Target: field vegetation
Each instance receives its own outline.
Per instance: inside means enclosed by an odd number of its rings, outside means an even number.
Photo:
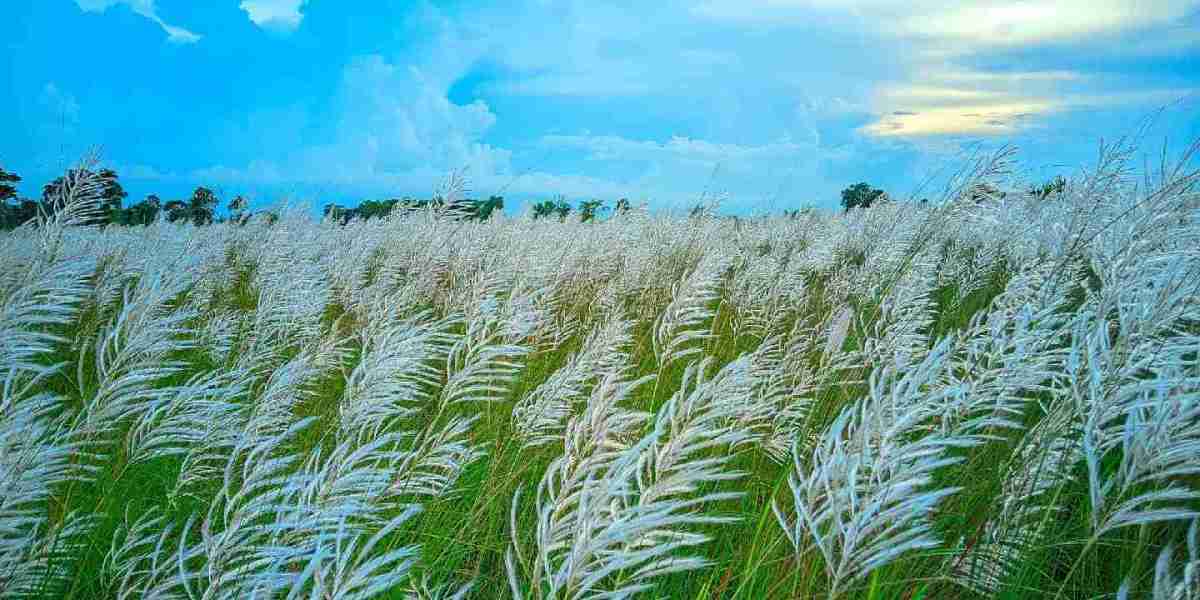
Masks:
[[[1196,598],[1200,583],[1200,193],[1191,154],[1134,177],[1131,148],[1107,146],[1097,163],[1043,193],[994,193],[1011,177],[1008,152],[968,164],[940,199],[754,218],[664,214],[629,207],[606,218],[458,218],[449,202],[371,219],[315,218],[299,210],[199,227],[185,219],[139,227],[92,224],[104,187],[85,163],[58,188],[57,209],[0,236],[0,598],[520,598],[532,600],[600,598]]]

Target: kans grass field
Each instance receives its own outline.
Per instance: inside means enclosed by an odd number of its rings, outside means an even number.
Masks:
[[[59,211],[0,237],[0,598],[899,598],[1196,598],[1200,574],[1200,191],[1190,156],[1134,176],[1135,152],[1116,146],[1051,196],[989,195],[1007,157],[969,164],[941,201],[885,203],[868,209],[740,219],[634,210],[592,223],[507,216],[471,223],[446,210],[422,210],[340,225],[296,209],[241,225],[86,226],[98,185],[82,176],[64,189]]]

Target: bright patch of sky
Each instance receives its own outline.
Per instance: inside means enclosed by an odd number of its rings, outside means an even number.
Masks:
[[[499,194],[518,200],[555,195],[646,200],[658,207],[687,206],[704,194],[727,193],[726,209],[739,212],[836,205],[838,190],[863,179],[905,197],[930,177],[957,166],[970,149],[1016,144],[1035,178],[1088,163],[1101,140],[1134,133],[1152,116],[1147,153],[1182,145],[1200,135],[1200,0],[1046,0],[1021,2],[914,0],[704,0],[693,2],[608,2],[521,0],[510,3],[294,0],[41,0],[16,7],[0,51],[8,75],[0,79],[0,166],[26,177],[20,190],[30,196],[86,150],[97,146],[136,200],[152,191],[165,198],[183,196],[197,185],[209,185],[225,195],[249,194],[259,206],[284,198],[319,204],[404,195],[429,195],[448,171],[464,170],[475,196]]]

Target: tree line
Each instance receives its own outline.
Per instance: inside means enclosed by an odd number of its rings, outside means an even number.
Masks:
[[[153,223],[161,216],[171,222],[188,222],[198,226],[227,221],[242,223],[251,217],[246,199],[240,195],[234,197],[226,206],[226,214],[220,215],[217,211],[219,200],[215,192],[209,188],[201,186],[196,188],[189,198],[163,201],[155,193],[138,202],[125,207],[124,201],[129,196],[120,183],[118,174],[110,169],[101,169],[93,173],[85,169],[71,170],[43,186],[41,199],[18,198],[15,184],[21,182],[21,177],[0,167],[0,229],[9,230],[34,219],[40,214],[52,214],[58,210],[61,199],[70,194],[70,188],[82,181],[98,183],[94,195],[97,201],[95,224],[146,225]]]
[[[485,221],[504,208],[504,197],[494,195],[485,200],[470,199],[446,200],[440,197],[429,199],[414,199],[409,197],[385,200],[366,200],[354,208],[335,204],[324,205],[323,215],[344,224],[355,219],[366,219],[386,217],[396,211],[416,210],[430,208],[441,210],[467,220]],[[596,220],[606,215],[624,213],[632,208],[628,199],[619,199],[612,208],[603,201],[595,199],[582,201],[576,207],[561,196],[551,200],[545,200],[531,204],[530,213],[533,219],[554,218],[565,220],[576,214],[582,223]]]
[[[73,170],[43,186],[41,200],[19,198],[15,186],[22,178],[0,167],[0,230],[10,230],[43,214],[52,214],[72,181],[88,180],[99,183],[97,195],[97,224],[148,225],[162,217],[171,222],[184,222],[199,226],[220,222],[244,223],[258,213],[272,220],[276,216],[268,211],[252,213],[244,196],[238,194],[226,205],[224,214],[218,213],[219,200],[214,190],[201,186],[196,188],[189,198],[163,202],[155,193],[127,207],[124,202],[128,195],[120,184],[118,174],[109,168],[96,171]],[[466,220],[485,221],[504,209],[504,197],[494,195],[485,199],[446,199],[436,196],[430,199],[398,198],[382,200],[366,200],[352,207],[335,204],[324,205],[324,217],[343,224],[358,219],[384,218],[396,211],[428,209],[442,210]],[[621,197],[612,207],[600,199],[584,200],[574,207],[563,196],[531,204],[531,215],[533,219],[556,218],[563,221],[573,217],[585,223],[632,210],[629,200]],[[845,212],[892,201],[887,192],[861,181],[842,190],[840,204]],[[1065,193],[1066,181],[1061,176],[1033,187],[1027,193],[1038,200],[1052,199]],[[1005,192],[983,185],[971,190],[969,199],[977,203],[1006,196]],[[690,213],[693,217],[704,214],[711,209],[698,204]],[[799,216],[798,211],[784,211],[785,216]]]
[[[396,199],[378,200],[367,200],[354,207],[348,207],[336,204],[328,204],[324,206],[323,215],[327,218],[343,224],[358,219],[384,218],[396,211],[430,209],[443,210],[464,219],[484,221],[488,220],[505,206],[503,197],[494,195],[485,200],[469,199],[446,199],[439,196],[429,199],[416,199],[408,197]]]

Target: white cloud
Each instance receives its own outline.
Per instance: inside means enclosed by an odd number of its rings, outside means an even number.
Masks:
[[[1126,82],[1140,90],[1135,97],[1124,92],[1111,74],[1102,79],[1073,70],[1030,70],[1014,72],[994,72],[961,66],[994,53],[1046,44],[1075,44],[1091,54],[1116,51],[1145,57],[1194,44],[1199,38],[1184,32],[1186,18],[1200,7],[1200,0],[983,0],[971,2],[952,0],[707,0],[693,8],[693,13],[711,21],[736,27],[792,30],[819,21],[823,26],[877,48],[878,53],[903,57],[897,69],[883,77],[876,77],[865,97],[874,121],[858,129],[869,136],[906,137],[949,135],[1010,136],[1045,123],[1052,114],[1102,104],[1135,104],[1148,95],[1159,97],[1177,90],[1153,89],[1149,81]],[[1114,41],[1108,48],[1099,45],[1104,39]],[[1158,43],[1159,36],[1172,41]]]
[[[878,32],[964,42],[974,46],[1022,44],[1080,38],[1085,36],[1123,31],[1168,23],[1186,16],[1200,6],[1197,0],[988,0],[970,2],[947,0],[708,0],[694,7],[694,13],[712,19],[784,25],[821,17],[848,27],[865,27]]]
[[[947,37],[987,45],[1011,45],[1080,38],[1091,35],[1117,32],[1170,22],[1187,15],[1200,4],[1192,0],[1048,0],[1016,2],[993,1],[978,3],[955,3],[949,6],[931,6],[931,10],[909,15],[898,22],[898,31],[932,37]]]
[[[181,27],[166,23],[158,14],[155,0],[76,0],[77,5],[85,12],[103,12],[114,6],[121,5],[127,6],[131,11],[152,21],[161,27],[168,35],[168,40],[174,43],[187,44],[198,42],[202,36]]]
[[[844,161],[850,151],[841,146],[822,146],[813,115],[853,113],[865,102],[847,85],[809,91],[763,73],[778,73],[778,40],[758,40],[751,51],[722,37],[692,39],[679,28],[668,27],[682,15],[643,14],[580,2],[556,5],[548,10],[565,19],[561,27],[545,28],[546,11],[540,1],[452,18],[435,9],[420,10],[414,20],[427,42],[395,58],[376,54],[357,58],[344,68],[331,110],[321,117],[333,123],[328,140],[305,140],[282,152],[266,150],[261,161],[251,164],[219,165],[193,173],[199,178],[241,184],[335,186],[367,195],[429,191],[450,170],[464,168],[476,194],[500,193],[510,197],[562,193],[572,197],[650,199],[659,207],[688,206],[706,193],[734,192],[733,201],[746,209],[803,191],[809,201],[828,195],[820,171],[832,162]],[[482,61],[520,75],[483,82],[483,94],[530,94],[529,110],[538,111],[538,96],[578,95],[598,99],[635,94],[661,106],[661,95],[688,98],[686,107],[702,126],[674,131],[661,128],[637,138],[614,135],[604,122],[593,124],[599,135],[544,135],[500,147],[488,140],[500,119],[523,119],[520,113],[498,115],[486,100],[456,103],[447,98],[451,88]],[[822,65],[822,72],[853,82],[862,76],[834,65]],[[766,96],[781,99],[768,115],[756,105]],[[557,107],[550,119],[574,119],[572,109]],[[520,30],[543,30],[549,38],[510,35]],[[558,156],[584,154],[583,161],[559,162]]]
[[[240,4],[240,8],[247,13],[250,20],[256,25],[262,28],[280,31],[294,31],[299,27],[304,17],[302,10],[308,0],[243,0]]]
[[[479,142],[496,121],[496,116],[481,99],[466,105],[453,104],[447,97],[448,81],[416,66],[393,64],[377,54],[356,59],[344,70],[340,94],[339,151],[346,151],[382,169],[407,168],[419,165],[443,168],[456,168],[469,165],[478,170],[491,172],[506,169],[507,153]]]
[[[450,170],[466,169],[469,178],[476,179],[510,173],[511,151],[487,144],[481,140],[496,121],[496,116],[482,100],[459,106],[446,97],[452,79],[436,69],[440,64],[424,66],[396,64],[376,54],[356,58],[344,68],[330,117],[335,124],[331,139],[259,160],[245,166],[216,165],[194,172],[197,177],[208,180],[243,183],[282,184],[291,181],[394,189],[417,181],[431,184]]]
[[[1033,126],[1036,118],[1064,108],[1066,104],[1064,93],[1053,88],[1060,82],[1077,80],[1075,76],[1065,73],[1014,73],[1003,75],[950,68],[944,72],[929,72],[920,81],[879,85],[872,96],[873,111],[878,117],[859,129],[865,134],[882,137],[906,137],[940,135],[976,135],[980,136],[1011,135],[1019,130]]]
[[[1095,89],[1094,78],[1072,71],[1045,71],[994,73],[951,68],[941,72],[931,69],[920,80],[901,84],[880,84],[872,95],[872,111],[878,118],[859,129],[871,136],[903,137],[949,135],[1007,136],[1044,124],[1049,116],[1062,112],[1100,107],[1131,106],[1159,106],[1197,93],[1196,88],[1178,87],[1148,87],[1131,83],[1123,87],[1117,76],[1110,75],[1107,88]]]
[[[878,136],[916,136],[950,134],[991,135],[1009,135],[1028,123],[1032,117],[1044,115],[1054,107],[1052,103],[1015,102],[1007,103],[923,108],[918,111],[895,111],[864,127],[865,132]]]
[[[1134,11],[1132,1],[1047,0],[1043,3],[850,0],[713,0],[691,11],[670,0],[663,5],[590,3],[583,0],[519,0],[501,7],[472,5],[453,16],[424,2],[404,28],[424,42],[400,54],[363,56],[344,67],[332,107],[311,120],[332,123],[324,139],[271,144],[253,164],[213,167],[197,175],[247,183],[337,185],[371,194],[431,189],[447,171],[464,167],[479,194],[505,191],[506,195],[564,193],[573,196],[652,198],[658,206],[693,202],[705,189],[732,190],[742,204],[775,199],[830,200],[849,179],[923,178],[931,156],[943,158],[966,141],[959,136],[1039,136],[1065,133],[1058,126],[1101,104],[1134,106],[1189,82],[1164,82],[1156,75],[1092,75],[1059,44],[1046,60],[1026,47],[1084,40],[1093,49],[1120,34],[1153,37],[1196,1],[1154,0]],[[257,25],[293,29],[301,23],[304,3],[245,0],[241,7]],[[476,101],[451,102],[449,91],[465,82]],[[262,118],[263,128],[278,127],[277,120]],[[579,136],[544,133],[589,131]],[[998,65],[1003,71],[968,65]],[[520,133],[527,122],[536,133]],[[1181,34],[1179,45],[1195,37]]]

